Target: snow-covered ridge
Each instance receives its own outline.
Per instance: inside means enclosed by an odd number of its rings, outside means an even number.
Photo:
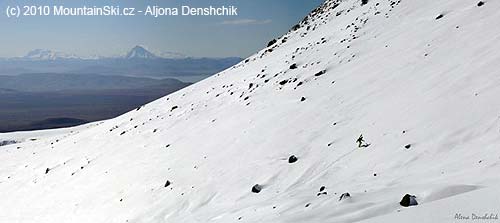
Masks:
[[[50,60],[69,59],[80,59],[76,55],[68,54],[61,52],[44,49],[36,49],[27,53],[23,58],[23,59],[36,60]]]
[[[189,57],[181,53],[171,52],[162,52],[154,53],[149,50],[145,47],[140,45],[134,47],[124,55],[120,56],[110,57],[96,56],[84,57],[53,50],[45,49],[36,49],[29,52],[24,56],[20,58],[10,58],[11,59],[18,59],[38,61],[68,60],[89,60],[110,59],[114,58],[129,59],[183,59]],[[4,60],[8,60],[9,58],[4,58]]]
[[[319,222],[458,222],[457,217],[499,212],[500,118],[498,63],[500,59],[500,32],[494,28],[500,26],[500,2],[489,1],[482,4],[465,0],[448,1],[420,0],[387,1],[329,0],[282,37],[270,42],[269,46],[236,66],[203,81],[116,118],[50,134],[41,132],[0,134],[0,140],[14,139],[22,143],[0,147],[0,221],[17,222]]]

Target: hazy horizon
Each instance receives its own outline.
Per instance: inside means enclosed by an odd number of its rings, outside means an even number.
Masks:
[[[238,16],[165,16],[156,18],[152,16],[136,16],[132,17],[114,16],[98,16],[94,17],[82,16],[67,17],[55,16],[44,16],[9,18],[4,14],[0,20],[0,25],[9,34],[0,36],[1,49],[0,57],[18,57],[23,56],[33,49],[48,49],[84,57],[99,56],[109,57],[123,55],[134,46],[139,45],[145,46],[154,53],[169,52],[179,53],[192,57],[247,57],[263,47],[269,40],[285,33],[290,27],[298,22],[309,12],[320,4],[322,0],[305,1],[299,0],[278,0],[270,2],[262,0],[251,1],[217,0],[208,2],[199,0],[187,1],[176,0],[167,2],[161,1],[141,1],[123,0],[118,2],[106,1],[95,1],[54,3],[46,0],[37,1],[36,5],[64,5],[65,7],[100,6],[108,5],[141,9],[148,5],[164,7],[179,7],[184,4],[193,7],[224,6],[234,6],[238,8]],[[9,7],[28,5],[33,5],[33,2],[26,0],[18,1],[8,0],[0,2],[0,8],[4,11]]]

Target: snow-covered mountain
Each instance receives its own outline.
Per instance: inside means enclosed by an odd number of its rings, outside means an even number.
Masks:
[[[81,59],[75,55],[65,53],[51,50],[43,49],[36,49],[27,53],[23,58],[23,59],[34,60],[50,60],[69,59]]]
[[[145,47],[140,45],[138,45],[134,47],[126,54],[125,58],[128,59],[160,59],[158,58],[167,59],[181,59],[188,58],[188,56],[184,55],[185,54],[175,52],[163,51],[156,53],[154,53],[149,50]]]
[[[233,222],[461,222],[460,218],[498,214],[500,205],[500,151],[498,147],[500,140],[500,79],[498,73],[500,54],[500,20],[499,1],[475,2],[464,0],[446,1],[424,0],[414,1],[328,0],[287,34],[270,43],[268,47],[228,70],[114,119],[73,128],[46,131],[0,134],[0,141],[20,142],[0,147],[0,222]],[[406,208],[400,204],[417,204]]]
[[[158,53],[158,55],[148,50],[143,46],[137,45],[127,52],[126,56],[104,57],[96,55],[86,57],[82,57],[72,54],[68,54],[63,52],[45,49],[36,49],[29,52],[23,57],[20,59],[26,60],[42,61],[53,60],[60,60],[71,59],[88,60],[113,59],[113,58],[118,59],[124,58],[125,59],[160,59],[158,58],[167,59],[183,59],[189,57],[180,53],[167,51]],[[10,58],[13,59],[18,59],[20,58]],[[3,60],[8,60],[7,58]]]
[[[143,47],[144,46],[136,46],[129,51],[125,57],[127,59],[155,59],[159,57],[155,55]]]

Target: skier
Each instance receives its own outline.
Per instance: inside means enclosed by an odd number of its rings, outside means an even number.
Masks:
[[[363,143],[365,142],[362,133],[357,140],[356,142],[358,143],[358,147],[360,148],[363,147]]]

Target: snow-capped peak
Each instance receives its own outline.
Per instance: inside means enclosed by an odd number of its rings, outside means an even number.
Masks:
[[[144,47],[139,45],[137,45],[129,51],[125,57],[127,59],[153,59],[158,58],[157,56],[149,51]]]

